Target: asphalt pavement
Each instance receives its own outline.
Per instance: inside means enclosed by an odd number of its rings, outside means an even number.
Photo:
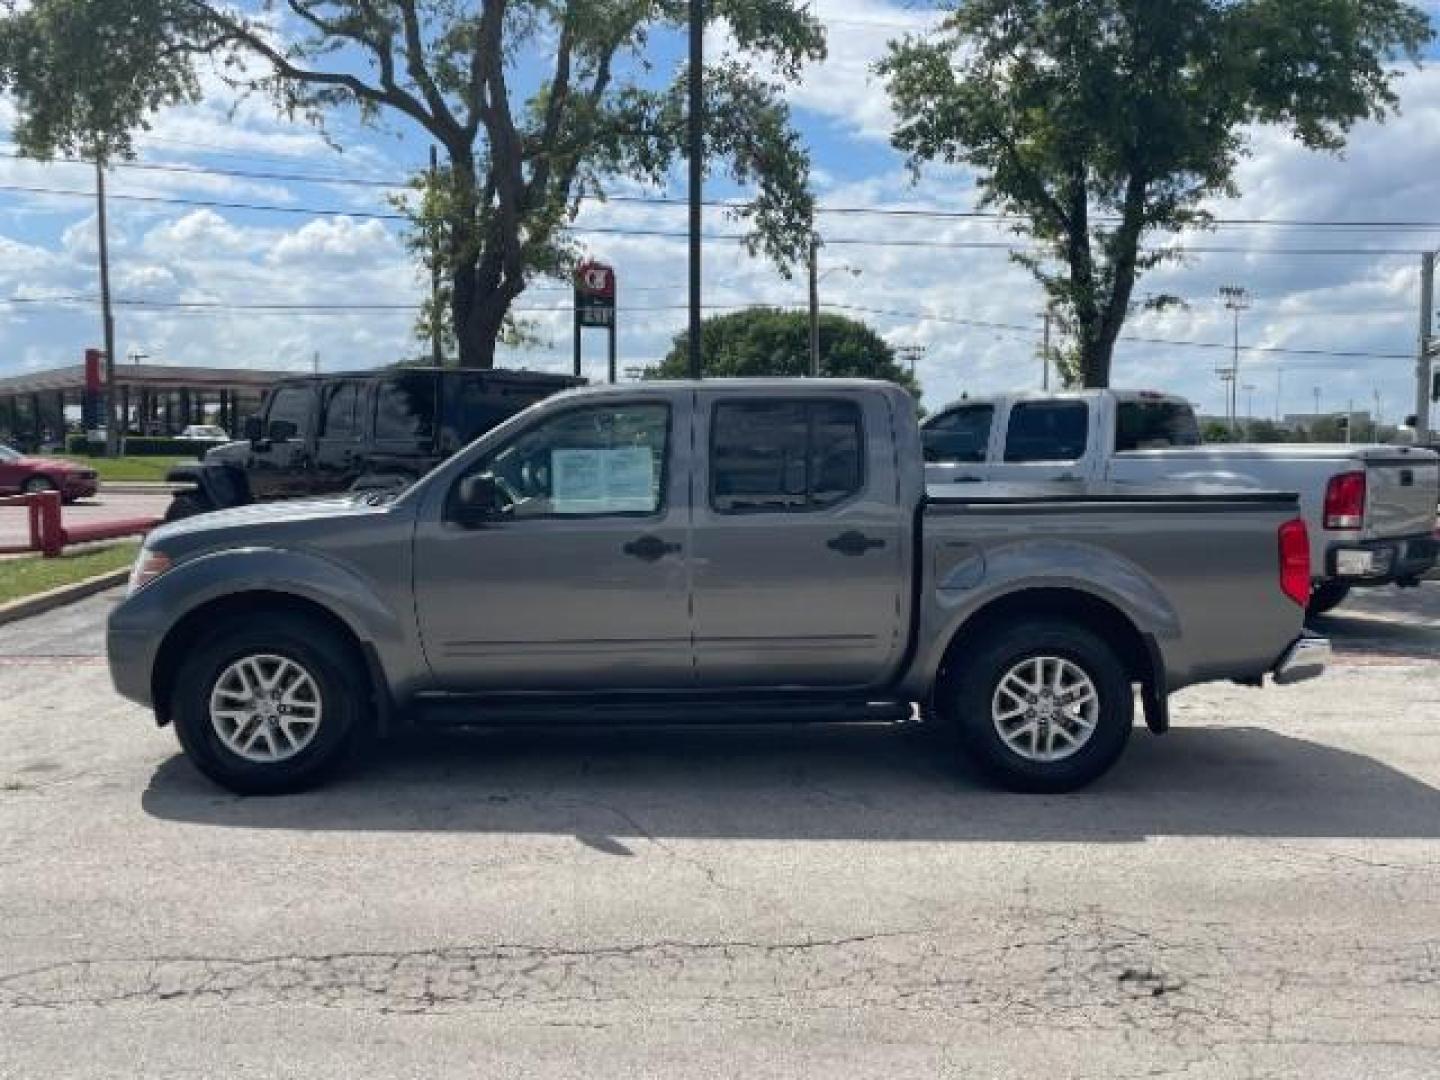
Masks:
[[[1418,591],[1362,595],[1316,625],[1337,638],[1338,663],[1324,679],[1287,689],[1195,688],[1176,696],[1174,732],[1158,739],[1138,729],[1122,766],[1091,790],[1067,797],[1028,797],[991,791],[932,740],[902,729],[461,733],[403,739],[333,786],[304,796],[240,800],[209,785],[179,756],[172,736],[109,690],[99,633],[112,593],[0,631],[0,1076],[649,1077],[1434,1077],[1440,1074],[1440,583]]]

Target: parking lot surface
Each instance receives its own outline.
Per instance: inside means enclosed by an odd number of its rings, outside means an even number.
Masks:
[[[241,800],[210,786],[179,756],[172,734],[111,693],[100,651],[100,625],[114,593],[0,631],[0,1076],[502,1076],[1433,1077],[1440,1074],[1440,582],[1415,591],[1364,593],[1315,625],[1336,638],[1338,663],[1325,679],[1288,689],[1196,688],[1176,696],[1174,732],[1158,739],[1139,729],[1120,768],[1091,790],[1063,798],[991,791],[930,737],[894,729],[451,733],[401,740],[331,787],[304,796]]]

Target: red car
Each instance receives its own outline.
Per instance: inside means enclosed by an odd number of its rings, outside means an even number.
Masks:
[[[69,503],[78,499],[95,495],[99,487],[97,471],[71,461],[24,455],[0,443],[0,495],[49,491],[59,491],[64,502]]]

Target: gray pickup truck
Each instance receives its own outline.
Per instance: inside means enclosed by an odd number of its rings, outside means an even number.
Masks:
[[[1169,693],[1205,680],[1290,683],[1322,672],[1330,647],[1301,629],[1310,580],[1308,538],[1293,494],[1192,487],[1147,490],[1066,485],[945,485],[926,492],[914,401],[894,385],[861,381],[770,380],[650,383],[567,392],[531,407],[459,452],[405,492],[247,507],[206,514],[157,529],[138,555],[127,598],[109,618],[108,655],[116,688],[172,724],[192,761],[219,784],[246,794],[295,790],[319,781],[362,743],[399,725],[593,722],[886,721],[933,718],[998,782],[1022,790],[1072,790],[1100,776],[1118,759],[1132,731],[1137,688],[1150,729],[1167,730]]]

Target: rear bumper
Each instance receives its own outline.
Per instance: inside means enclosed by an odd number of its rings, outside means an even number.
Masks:
[[[1421,577],[1431,569],[1440,557],[1440,543],[1433,534],[1420,534],[1414,536],[1372,541],[1360,541],[1335,544],[1327,553],[1325,567],[1326,576],[1357,584],[1378,584]]]
[[[1305,634],[1290,646],[1271,670],[1274,681],[1280,685],[1288,685],[1319,677],[1330,662],[1332,653],[1330,639]]]

